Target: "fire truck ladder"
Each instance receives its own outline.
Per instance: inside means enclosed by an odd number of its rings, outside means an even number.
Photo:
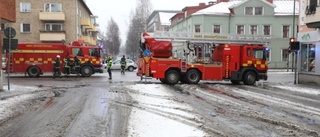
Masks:
[[[8,60],[9,67],[10,65],[10,70],[9,71],[10,73],[13,72],[13,63],[14,61],[13,54],[11,51],[8,58],[10,59],[10,63]]]
[[[144,38],[166,39],[168,40],[187,41],[191,43],[205,43],[224,44],[255,44],[264,45],[269,44],[272,40],[271,41],[271,36],[263,35],[226,35],[220,34],[206,33],[194,33],[182,32],[178,32],[156,31],[158,32],[148,33],[151,36],[144,36]]]

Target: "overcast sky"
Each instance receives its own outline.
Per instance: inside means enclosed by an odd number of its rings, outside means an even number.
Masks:
[[[121,38],[122,40],[122,45],[124,45],[128,28],[130,14],[135,8],[136,4],[136,0],[86,0],[86,2],[88,6],[93,14],[94,15],[99,16],[97,20],[100,26],[101,31],[105,32],[107,26],[107,22],[110,20],[111,16],[116,22],[119,25]],[[151,0],[152,6],[153,6],[153,10],[182,10],[184,7],[189,6],[195,6],[202,2],[207,3],[211,0]]]

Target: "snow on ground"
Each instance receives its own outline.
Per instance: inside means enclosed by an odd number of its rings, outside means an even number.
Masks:
[[[129,119],[129,123],[128,127],[129,131],[129,136],[150,137],[156,137],[171,136],[175,137],[196,136],[204,136],[205,134],[204,132],[196,128],[197,123],[193,123],[189,121],[183,121],[186,120],[182,117],[188,117],[185,119],[200,119],[196,117],[198,116],[185,112],[188,111],[192,111],[191,107],[178,101],[174,100],[174,96],[158,85],[154,84],[138,84],[127,87],[143,94],[131,94],[132,98],[140,104],[145,105],[147,109],[133,108],[132,113]],[[145,94],[149,94],[146,97]],[[180,109],[173,109],[178,108]],[[145,111],[150,110],[152,111]],[[185,111],[178,111],[183,110]]]
[[[303,87],[301,87],[293,85],[289,86],[291,85],[269,85],[272,87],[281,88],[279,89],[289,90],[295,92],[300,92],[308,94],[319,95],[320,95],[320,90],[315,88]]]
[[[26,100],[29,100],[37,97],[39,95],[33,94],[29,94],[39,89],[39,87],[31,87],[15,85],[10,84],[10,90],[8,90],[8,86],[6,85],[3,86],[3,91],[0,91],[0,123],[3,119],[4,120],[15,115],[14,113],[23,110],[18,110],[18,108],[17,106],[21,106],[19,105]],[[19,108],[19,109],[23,109],[24,108]]]

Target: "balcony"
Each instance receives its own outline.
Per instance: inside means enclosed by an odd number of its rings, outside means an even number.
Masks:
[[[90,26],[91,25],[90,18],[81,18],[81,23],[79,23],[83,26]]]
[[[58,42],[64,40],[66,40],[65,31],[40,31],[40,41],[54,42]]]
[[[40,12],[39,15],[39,19],[43,21],[65,21],[65,14],[62,12]]]
[[[305,12],[306,16],[305,17],[305,22],[304,20],[305,24],[309,27],[307,28],[320,28],[320,7],[315,5],[307,5],[305,9],[306,9]]]

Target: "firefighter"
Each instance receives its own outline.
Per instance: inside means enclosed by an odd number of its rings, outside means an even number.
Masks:
[[[67,55],[64,61],[64,69],[65,75],[67,78],[70,73],[70,65],[71,61],[69,56]]]
[[[74,66],[74,69],[78,77],[79,75],[80,77],[80,61],[77,57],[76,55],[74,58],[74,64],[73,62]]]
[[[122,57],[120,62],[121,66],[121,74],[125,74],[126,63],[126,59],[124,54],[123,57]]]
[[[109,80],[113,79],[112,78],[111,65],[112,67],[112,56],[109,56],[107,62],[106,61],[107,64],[106,65],[109,77]]]
[[[60,66],[60,55],[57,55],[55,60],[54,63],[53,70],[54,68],[53,79],[56,75],[60,77],[61,77]]]

